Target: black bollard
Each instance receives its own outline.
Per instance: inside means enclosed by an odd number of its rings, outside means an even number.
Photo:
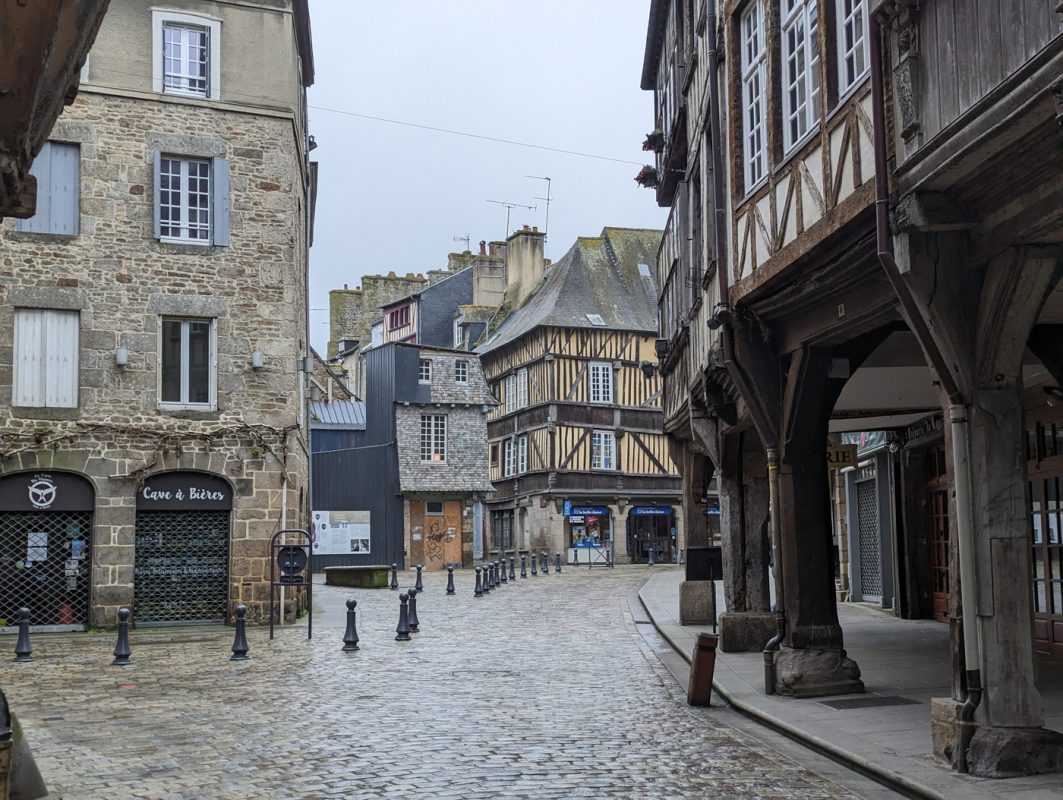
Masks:
[[[454,578],[453,580],[454,565],[448,565],[448,581],[446,589],[446,595],[454,595],[455,593]]]
[[[29,635],[29,628],[30,608],[23,607],[19,609],[18,637],[15,649],[15,662],[28,662],[32,661],[32,648]]]
[[[131,652],[129,640],[129,624],[130,610],[126,607],[121,607],[118,611],[118,634],[116,647],[113,653],[115,657],[111,664],[122,666],[132,664]]]
[[[353,598],[346,601],[347,613],[347,627],[343,639],[344,645],[342,649],[343,652],[353,652],[360,649],[358,645],[359,639],[356,628],[356,602]]]
[[[245,605],[239,604],[234,608],[235,616],[235,630],[234,641],[232,647],[232,652],[231,661],[248,660],[247,654],[249,649],[246,637],[246,613],[247,609]]]
[[[527,574],[526,563],[526,556],[522,554],[521,559],[521,568],[520,577],[525,580],[528,576]]]
[[[475,571],[476,576],[475,579],[475,584],[474,597],[482,597],[483,593],[481,585],[481,568],[476,566]]]
[[[393,563],[391,566],[392,573],[391,582],[390,586],[391,590],[399,590],[399,585],[397,577],[397,564]]]
[[[556,555],[555,568],[555,572],[560,573],[562,569],[561,562],[561,556],[560,552],[557,552]]]
[[[579,566],[579,548],[574,546],[574,565]],[[589,560],[593,560],[593,557],[589,555]]]
[[[416,598],[419,592],[416,588],[409,589],[408,598],[408,626],[411,632],[419,632],[419,622],[416,609]]]
[[[500,574],[500,582],[505,585],[508,581],[508,578],[506,566],[506,560],[504,556],[501,561]]]
[[[654,548],[652,545],[649,549],[648,560],[648,566],[655,566],[654,553]]]
[[[495,561],[494,564],[496,586],[500,586],[505,582],[504,571],[504,566],[500,566],[500,561]],[[504,565],[504,558],[501,564]]]
[[[397,634],[395,638],[396,641],[411,641],[410,628],[408,621],[408,602],[409,598],[406,593],[400,593],[400,606],[399,621],[396,630]]]
[[[416,571],[416,578],[414,587],[419,593],[423,592],[422,573],[423,565],[418,565],[415,567]]]
[[[545,551],[541,551],[541,559],[540,568],[543,574],[549,574],[549,568],[548,553]]]
[[[482,581],[482,588],[485,595],[491,593],[490,563],[488,563],[483,566]]]
[[[497,575],[497,561],[493,561],[489,566],[490,585],[493,590],[500,585]]]
[[[515,569],[515,557],[511,556],[509,559],[509,579],[514,582],[516,578]]]
[[[530,554],[531,566],[531,576],[538,576],[537,568],[538,556],[533,553]]]

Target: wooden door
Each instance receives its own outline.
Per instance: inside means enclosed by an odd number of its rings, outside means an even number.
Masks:
[[[443,501],[443,514],[426,514],[424,518],[424,539],[423,564],[427,570],[444,570],[446,563],[461,563],[461,518],[462,510],[460,501]]]
[[[934,619],[943,622],[948,622],[949,592],[949,499],[947,481],[939,479],[938,485],[928,485],[928,495],[931,566],[932,614]]]
[[[1028,467],[1030,500],[1032,585],[1035,647],[1038,652],[1063,660],[1063,412],[1049,408],[1028,415],[1027,424]]]

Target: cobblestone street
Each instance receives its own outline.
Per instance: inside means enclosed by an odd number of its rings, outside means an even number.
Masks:
[[[35,636],[33,663],[4,662],[2,681],[53,794],[67,798],[117,798],[516,797],[750,797],[795,798],[850,797],[843,789],[714,718],[719,710],[688,708],[682,691],[633,624],[627,601],[648,577],[645,567],[519,578],[482,599],[473,598],[471,571],[456,572],[457,596],[444,595],[445,574],[431,573],[417,607],[422,629],[410,643],[394,642],[399,593],[315,587],[314,640],[305,641],[306,624],[282,629],[271,643],[264,628],[249,631],[251,661],[228,662],[232,630],[138,630],[132,634],[134,665],[124,668],[110,666],[113,635]],[[361,652],[342,654],[343,601],[357,598]]]

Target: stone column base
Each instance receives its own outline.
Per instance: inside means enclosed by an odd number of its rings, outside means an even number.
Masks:
[[[955,748],[957,733],[957,725],[959,721],[963,703],[950,698],[931,698],[931,724],[933,755],[951,765],[955,763]]]
[[[1041,728],[1013,728],[978,726],[967,752],[968,769],[970,774],[980,777],[995,778],[1007,778],[1050,773],[1063,771],[1063,733]]]
[[[848,658],[844,649],[796,649],[784,647],[775,654],[776,683],[775,688],[776,694],[797,697],[814,697],[865,692],[865,688],[860,678],[860,669],[853,659]]]
[[[776,633],[775,616],[770,612],[762,611],[760,612],[725,612],[719,615],[720,635],[720,650],[724,652],[761,652],[764,646]]]
[[[679,588],[679,613],[681,625],[716,625],[715,586],[714,581],[682,581]]]

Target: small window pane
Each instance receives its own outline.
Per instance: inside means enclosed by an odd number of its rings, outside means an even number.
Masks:
[[[165,402],[181,402],[181,322],[173,320],[164,320],[162,326],[162,354],[161,399]]]
[[[189,392],[188,403],[210,403],[210,322],[188,322],[189,334]]]

